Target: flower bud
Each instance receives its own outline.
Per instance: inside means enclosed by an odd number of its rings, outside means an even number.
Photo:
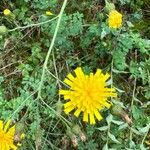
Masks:
[[[48,16],[52,16],[54,14],[50,11],[46,11],[45,14]]]
[[[78,142],[76,136],[74,135],[71,140],[73,145],[73,147],[77,147],[78,146]]]
[[[16,129],[14,137],[14,141],[15,143],[19,143],[25,138],[25,134],[23,133],[24,125],[22,122],[20,122],[16,124]]]
[[[105,1],[105,11],[109,12],[113,10],[115,10],[115,5],[112,3],[110,3],[106,0]]]
[[[0,26],[0,35],[3,35],[7,33],[8,31],[8,29],[4,26]]]
[[[35,135],[35,141],[36,149],[40,149],[42,142],[42,130],[39,128],[38,128]]]
[[[123,108],[119,105],[114,104],[113,106],[112,104],[112,110],[111,108],[112,114],[120,116],[120,115],[124,113],[124,112]]]
[[[81,141],[85,142],[86,141],[86,137],[84,133],[82,132],[81,131],[79,135],[81,140]]]
[[[11,13],[12,12],[8,9],[5,9],[3,12],[3,13],[5,16],[9,16]]]
[[[77,124],[73,126],[72,130],[75,134],[79,134],[81,131],[80,126],[79,128],[79,124],[78,126]]]
[[[63,107],[63,103],[60,101],[59,100],[56,104],[56,111],[59,116],[62,112]]]
[[[79,124],[78,126],[77,124],[73,126],[72,131],[73,132],[77,135],[79,135],[79,136],[81,140],[82,141],[84,141],[82,142],[86,141],[86,136],[85,135],[81,130],[79,126]]]
[[[66,134],[68,135],[71,140],[74,147],[77,147],[78,145],[77,137],[76,136],[71,130],[71,128],[67,128]]]

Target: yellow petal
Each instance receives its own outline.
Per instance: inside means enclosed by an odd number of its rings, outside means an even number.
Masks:
[[[86,112],[84,112],[83,119],[83,121],[88,122],[88,113]]]
[[[8,129],[11,123],[11,122],[10,118],[5,125],[4,127],[4,131],[5,133]]]
[[[90,124],[95,124],[95,122],[94,115],[90,113],[89,116],[90,114]]]
[[[77,118],[80,114],[81,112],[81,109],[77,109],[74,114]]]
[[[102,70],[101,69],[97,69],[96,74],[95,72],[95,77],[99,77],[101,74]]]
[[[75,108],[73,107],[68,107],[64,109],[64,112],[67,114],[73,110]]]
[[[17,146],[16,146],[13,144],[10,145],[11,149],[16,150],[17,150]]]
[[[104,81],[106,81],[110,76],[107,72],[104,76]]]
[[[84,76],[84,74],[81,68],[82,67],[79,67],[75,69],[76,76],[80,78]]]
[[[72,81],[74,81],[75,78],[70,72],[67,76],[67,78],[71,80]]]
[[[59,94],[61,95],[65,95],[69,93],[69,90],[59,90]]]
[[[3,129],[3,122],[4,121],[0,120],[0,131],[4,130]]]
[[[100,114],[96,109],[94,112],[94,114],[98,120],[98,121],[102,120],[102,116]]]
[[[70,86],[74,85],[73,84],[73,82],[66,78],[65,77],[64,83],[65,83]]]
[[[108,108],[110,108],[111,104],[107,102],[104,102],[103,105]]]
[[[68,102],[64,104],[64,108],[66,108],[72,106],[73,106],[71,101]]]
[[[12,136],[14,136],[15,130],[15,125],[10,128],[9,129],[7,133],[8,134]]]
[[[66,100],[70,99],[71,96],[69,95],[64,95],[64,100]]]

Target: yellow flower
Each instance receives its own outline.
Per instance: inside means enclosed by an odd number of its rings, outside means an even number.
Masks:
[[[49,16],[53,15],[54,14],[50,11],[46,11],[46,15]]]
[[[7,16],[11,14],[11,11],[9,9],[5,9],[3,12],[5,16]]]
[[[11,120],[8,120],[6,124],[4,124],[4,123],[1,119],[0,121],[0,150],[11,150],[9,149],[13,150],[17,150],[17,146],[15,145],[14,144],[15,127],[15,125],[14,125],[11,127],[10,128]]]
[[[122,26],[122,14],[115,10],[111,10],[113,11],[110,11],[108,21],[110,29],[111,28],[116,28],[114,29],[119,28]]]
[[[95,74],[91,73],[89,74],[91,75],[85,75],[80,67],[78,67],[75,71],[76,77],[74,77],[70,72],[67,76],[67,78],[65,78],[64,83],[65,83],[70,86],[70,89],[68,90],[61,90],[60,89],[59,94],[63,95],[65,100],[70,100],[65,104],[64,105],[64,110],[66,114],[67,114],[73,110],[75,109],[74,115],[77,117],[79,116],[82,111],[83,113],[83,121],[87,122],[90,121],[90,124],[95,124],[95,116],[99,122],[102,118],[102,117],[99,112],[101,110],[105,107],[109,108],[111,105],[110,101],[106,99],[108,99],[110,97],[115,97],[117,96],[116,92],[114,88],[110,88],[106,87],[107,85],[106,81],[110,76],[108,73],[104,74],[102,72],[99,68]]]

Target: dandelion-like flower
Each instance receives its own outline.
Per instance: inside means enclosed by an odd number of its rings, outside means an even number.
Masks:
[[[11,11],[9,9],[5,9],[3,12],[5,16],[7,16],[11,14]]]
[[[49,16],[53,15],[54,14],[50,11],[46,11],[46,15]]]
[[[15,128],[15,125],[14,125],[11,127],[10,128],[11,120],[8,120],[6,124],[4,124],[4,123],[1,119],[0,121],[0,149],[3,150],[17,150],[17,147],[14,143]]]
[[[119,28],[122,26],[122,14],[115,10],[112,10],[111,12],[110,10],[108,22],[109,23],[109,27],[112,28],[116,28],[114,29]]]
[[[81,68],[79,66],[75,71],[76,76],[74,77],[70,72],[67,76],[67,78],[65,78],[64,83],[65,83],[70,86],[70,89],[68,90],[61,90],[60,89],[59,94],[63,95],[65,100],[70,100],[65,104],[64,105],[64,110],[66,114],[67,114],[73,110],[75,109],[74,115],[77,117],[79,116],[82,111],[83,113],[83,121],[87,122],[90,121],[90,124],[95,124],[95,116],[99,122],[102,118],[102,117],[99,112],[100,110],[104,109],[104,107],[110,108],[111,104],[111,102],[107,99],[110,97],[115,97],[117,96],[116,92],[114,88],[108,88],[106,82],[110,76],[108,73],[104,74],[102,72],[100,69],[97,69],[96,74],[90,73],[90,75],[85,75]]]

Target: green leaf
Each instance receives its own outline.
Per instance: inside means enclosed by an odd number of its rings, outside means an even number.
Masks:
[[[107,143],[103,146],[102,150],[108,150],[108,146]]]
[[[107,34],[107,32],[103,29],[101,33],[101,39],[103,39]]]
[[[140,128],[138,129],[141,134],[143,134],[149,131],[150,127],[150,125],[149,123],[146,127]]]
[[[139,131],[133,128],[131,128],[132,132],[138,135],[142,135]]]
[[[118,130],[122,130],[127,128],[129,126],[127,125],[129,124],[125,123],[121,125],[120,125]]]
[[[108,128],[108,126],[102,126],[104,127],[96,128],[101,131],[106,131]]]
[[[140,146],[140,150],[146,150],[146,149],[142,143]]]
[[[121,144],[116,138],[114,135],[109,132],[108,135],[109,138],[114,142],[118,144]]]
[[[125,123],[122,121],[112,120],[113,123],[119,125],[121,125]]]
[[[132,113],[135,120],[136,118],[136,120],[140,118],[142,114],[142,112],[137,106],[133,105],[132,109]]]
[[[135,142],[131,140],[129,144],[131,148],[135,148]]]
[[[108,125],[112,122],[113,116],[110,114],[111,115],[107,116],[106,121],[107,121]]]

